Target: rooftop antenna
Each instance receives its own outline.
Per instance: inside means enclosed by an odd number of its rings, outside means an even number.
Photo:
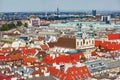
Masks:
[[[57,0],[57,15],[58,17],[60,13],[59,8],[59,0]]]

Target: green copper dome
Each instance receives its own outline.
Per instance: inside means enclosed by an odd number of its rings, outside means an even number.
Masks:
[[[89,37],[93,37],[94,35],[93,29],[93,25],[88,26],[90,27],[89,36]]]

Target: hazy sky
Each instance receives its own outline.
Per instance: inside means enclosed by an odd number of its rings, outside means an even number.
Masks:
[[[18,12],[23,11],[56,11],[57,3],[58,5],[57,1],[59,2],[59,6],[60,10],[72,11],[76,10],[74,11],[83,10],[90,10],[94,9],[99,10],[120,10],[120,0],[58,0],[60,1],[56,0],[0,0],[0,12],[9,12],[20,11]]]

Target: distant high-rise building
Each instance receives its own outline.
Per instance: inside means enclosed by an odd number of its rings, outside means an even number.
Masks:
[[[57,15],[58,17],[60,13],[59,8],[58,6],[57,8]]]
[[[106,23],[107,24],[111,23],[110,22],[110,16],[102,16],[101,21]]]
[[[92,16],[96,16],[96,10],[92,10]]]

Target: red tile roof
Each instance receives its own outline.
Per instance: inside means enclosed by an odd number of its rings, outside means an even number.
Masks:
[[[70,63],[75,64],[76,62],[80,60],[80,56],[83,57],[84,57],[84,54],[82,53],[77,53],[75,54],[66,55],[64,54],[59,54],[59,56],[57,56],[53,59],[50,55],[47,55],[47,56],[43,58],[42,62],[44,62],[48,64],[57,63],[58,64],[63,62],[66,63]]]
[[[70,55],[72,59],[77,61],[80,60],[80,57],[85,57],[84,54],[85,53],[78,53],[74,54],[70,54]]]
[[[51,56],[49,55],[45,56],[42,60],[42,62],[44,62],[48,64],[52,64],[53,62],[53,60]]]
[[[46,38],[42,36],[38,36],[39,41],[40,40],[44,40]]]
[[[36,62],[36,59],[32,57],[24,57],[23,59],[26,64],[28,62],[32,63]]]
[[[96,56],[98,54],[95,52],[91,52],[91,56]]]
[[[17,53],[18,54],[11,54],[7,56],[0,56],[0,60],[5,61],[12,61],[15,60],[13,61],[17,60],[21,60],[22,58],[21,54]]]
[[[7,52],[11,51],[11,47],[5,47],[7,48],[2,48],[2,51]]]
[[[43,50],[48,50],[49,48],[50,47],[46,44],[42,45],[40,45],[40,48]]]
[[[26,80],[24,78],[20,78],[19,80]]]
[[[52,48],[58,43],[56,42],[49,42],[48,45],[51,49]]]
[[[120,34],[118,33],[114,33],[116,34],[107,34],[109,40],[111,40],[120,39]]]
[[[11,61],[11,57],[9,56],[0,56],[0,60],[9,60],[10,59]]]
[[[69,56],[64,55],[60,55],[60,56],[55,58],[54,61],[55,62],[58,64],[62,62],[67,63],[71,62],[72,60],[73,59]]]
[[[8,55],[10,56],[12,60],[18,60],[22,59],[22,54],[20,53],[14,53],[16,54],[12,54]]]
[[[37,53],[36,52],[36,49],[34,48],[23,48],[22,50],[23,54],[27,54],[27,55],[32,53],[33,54]]]
[[[100,46],[106,48],[108,50],[120,50],[120,44],[117,42],[104,41],[99,40],[95,40],[95,46]]]
[[[63,79],[68,80],[77,80],[81,78],[87,78],[91,76],[91,74],[87,67],[85,66],[77,67],[73,66],[73,67],[68,68],[66,72],[63,72],[59,70],[54,67],[48,67],[48,72],[49,70],[51,74],[55,76],[61,80],[65,80]]]
[[[6,53],[4,51],[0,50],[0,55],[4,55]]]
[[[98,46],[103,42],[101,40],[95,40],[95,44],[93,45]]]
[[[12,76],[0,75],[0,80],[12,80],[10,79],[14,77]]]
[[[19,47],[20,50],[23,50],[28,49],[28,46],[22,46],[24,47]]]

